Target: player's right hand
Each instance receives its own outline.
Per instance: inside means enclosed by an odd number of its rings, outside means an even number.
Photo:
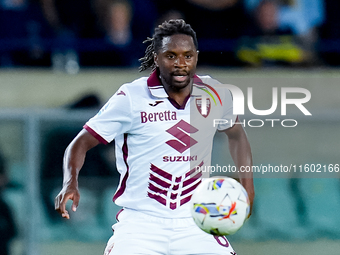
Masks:
[[[66,204],[68,200],[73,200],[72,207],[71,206],[72,211],[76,211],[77,208],[79,203],[80,197],[79,191],[77,187],[64,186],[63,188],[56,197],[55,200],[55,210],[59,212],[63,218],[69,219],[70,217],[68,212],[66,209]]]

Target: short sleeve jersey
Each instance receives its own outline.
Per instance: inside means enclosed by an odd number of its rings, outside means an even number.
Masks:
[[[156,216],[168,218],[175,218],[190,217],[189,201],[195,189],[201,181],[203,167],[211,165],[211,157],[213,138],[216,130],[224,130],[230,128],[237,118],[233,114],[231,91],[218,85],[219,82],[207,76],[194,76],[193,88],[191,94],[182,106],[178,105],[175,101],[169,98],[158,76],[157,72],[153,72],[148,78],[144,77],[127,84],[122,85],[97,114],[85,124],[84,128],[102,143],[108,143],[115,139],[117,168],[120,174],[120,182],[113,199],[117,205],[147,213]],[[225,121],[217,122],[222,124],[216,124],[216,119]]]

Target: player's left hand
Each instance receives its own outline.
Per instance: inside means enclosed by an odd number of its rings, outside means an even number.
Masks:
[[[245,187],[246,191],[247,191],[250,205],[250,209],[249,213],[248,218],[250,217],[252,213],[253,203],[255,195],[254,186],[252,185],[248,185],[248,187]]]
[[[250,209],[249,213],[248,218],[250,217],[252,213],[253,203],[255,195],[253,179],[251,178],[243,178],[245,179],[241,179],[240,181],[242,185],[245,189],[248,195],[249,201]]]

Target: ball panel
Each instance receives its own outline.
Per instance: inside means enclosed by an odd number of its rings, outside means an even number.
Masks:
[[[191,200],[191,213],[196,224],[204,231],[210,234],[217,235],[227,235],[234,234],[237,230],[241,228],[247,218],[250,209],[249,200],[247,193],[241,184],[232,178],[226,177],[211,177],[203,180],[201,184],[197,188],[194,193]]]

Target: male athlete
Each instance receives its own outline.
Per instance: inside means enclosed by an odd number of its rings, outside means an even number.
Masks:
[[[150,44],[147,48],[145,57],[141,59],[141,71],[151,68],[153,71],[149,77],[144,77],[122,86],[118,90],[96,115],[85,124],[83,129],[71,143],[66,150],[64,158],[64,176],[63,187],[55,200],[56,210],[64,217],[68,219],[69,215],[64,206],[69,199],[73,200],[72,211],[76,211],[80,196],[78,190],[78,174],[84,162],[86,152],[100,143],[108,143],[115,139],[116,148],[117,168],[121,175],[119,186],[113,198],[114,202],[124,208],[117,216],[118,223],[113,226],[114,234],[110,239],[105,250],[105,255],[131,255],[135,254],[154,255],[179,255],[200,254],[209,255],[236,254],[225,237],[218,237],[207,234],[198,228],[193,221],[190,214],[189,203],[192,194],[201,181],[203,173],[197,167],[208,166],[211,160],[212,142],[216,129],[225,132],[228,136],[231,155],[237,167],[253,165],[250,147],[242,125],[234,125],[237,117],[232,114],[232,98],[229,90],[217,86],[218,82],[207,76],[199,76],[195,75],[198,56],[198,46],[195,31],[182,20],[170,20],[157,27],[153,36],[147,40]],[[252,174],[239,175],[241,182],[247,191],[252,205],[254,194]],[[214,119],[227,119],[226,123],[214,127]]]

